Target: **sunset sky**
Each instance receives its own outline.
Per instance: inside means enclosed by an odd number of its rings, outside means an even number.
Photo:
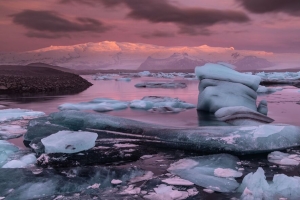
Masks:
[[[257,50],[281,53],[300,53],[300,0],[186,0],[182,1],[176,0],[25,0],[0,0],[0,52],[16,52],[32,50],[53,45],[71,45],[90,42],[113,41],[123,42],[144,43],[166,46],[193,46],[206,45],[218,47],[233,47],[240,50]]]

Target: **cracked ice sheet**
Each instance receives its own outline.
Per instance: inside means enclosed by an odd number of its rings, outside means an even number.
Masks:
[[[167,170],[171,173],[176,175],[197,185],[203,187],[216,191],[221,192],[231,192],[235,190],[239,185],[239,184],[235,179],[231,178],[225,178],[216,176],[215,173],[216,169],[221,168],[222,173],[224,176],[224,169],[227,173],[230,170],[231,173],[226,177],[233,177],[230,175],[237,177],[238,172],[240,177],[241,173],[234,170],[237,168],[237,163],[240,160],[236,157],[228,154],[217,154],[213,155],[194,157],[182,159],[170,165],[170,166]],[[218,176],[221,173],[217,173]]]
[[[29,119],[43,116],[46,114],[43,112],[29,110],[23,109],[16,108],[18,109],[6,109],[0,110],[0,123],[11,121],[19,120],[24,119]]]

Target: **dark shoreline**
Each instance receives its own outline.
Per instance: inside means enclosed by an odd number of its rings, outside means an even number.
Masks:
[[[59,92],[68,93],[77,93],[82,91],[86,89],[92,85],[92,84],[83,78],[76,74],[70,73],[47,67],[29,66],[14,66],[8,65],[6,66],[0,66],[0,94],[34,94],[48,92],[61,93]]]

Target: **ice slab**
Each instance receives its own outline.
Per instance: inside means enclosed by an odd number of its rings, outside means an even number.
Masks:
[[[21,127],[22,126],[14,125],[0,125],[0,138],[1,140],[5,140],[21,137],[27,130]]]
[[[114,80],[115,78],[113,77],[117,75],[113,74],[107,74],[105,75],[100,74],[93,76],[93,80]]]
[[[96,133],[79,131],[81,132],[65,131],[58,131],[60,132],[51,135],[42,139],[41,141],[45,147],[45,152],[48,153],[75,153],[93,148],[95,145],[95,139],[96,141],[98,135]]]
[[[234,70],[224,66],[223,64],[219,64],[207,63],[203,66],[197,66],[195,69],[195,73],[196,75],[200,80],[205,79],[211,79],[229,82],[239,83],[244,85],[254,90],[255,91],[257,90],[261,79],[259,76],[252,75],[240,73]]]
[[[166,183],[170,185],[174,185],[185,186],[191,186],[195,184],[187,180],[181,178],[175,177],[173,178],[169,178],[161,180],[163,181],[161,182]]]
[[[231,177],[237,177],[242,175],[235,170],[239,161],[237,157],[227,154],[216,154],[213,155],[194,157],[182,159],[170,165],[170,166],[167,170],[171,173],[176,175],[193,183],[199,186],[207,188],[215,191],[222,192],[231,192],[235,190],[240,184],[234,179]],[[221,173],[223,175],[220,177]],[[222,168],[222,170],[219,169]]]
[[[282,165],[289,165],[296,166],[300,164],[300,155],[296,154],[290,154],[277,151],[275,151],[268,154],[268,161],[275,164]]]
[[[9,157],[15,153],[19,150],[17,147],[10,143],[6,141],[2,140],[0,140],[0,167],[1,167],[8,161]]]
[[[140,88],[185,88],[188,86],[184,83],[178,82],[143,82],[145,83],[141,83],[135,84],[135,87]]]
[[[131,80],[131,78],[119,78],[114,80],[119,81],[130,82]]]
[[[63,110],[93,110],[99,112],[105,112],[114,110],[118,110],[125,109],[128,107],[128,103],[111,99],[103,98],[98,98],[89,102],[73,103],[66,103],[59,106],[58,109]]]
[[[28,119],[33,118],[40,117],[45,115],[45,113],[37,111],[28,110],[24,109],[4,109],[0,110],[0,123],[11,121],[19,120],[24,119]]]
[[[259,85],[259,88],[257,89],[257,93],[261,94],[260,95],[264,94],[268,94],[275,93],[275,92],[283,90],[283,88],[281,87],[268,87]]]
[[[109,115],[92,113],[87,113],[75,111],[62,111],[64,112],[52,113],[48,119],[51,123],[61,125],[73,130],[84,130],[88,128],[93,129],[115,131],[112,133],[109,132],[105,133],[114,136],[119,133],[122,135],[127,135],[138,140],[143,143],[148,144],[154,143],[163,147],[184,149],[188,150],[214,153],[221,152],[230,152],[236,154],[244,154],[268,152],[300,146],[300,127],[291,125],[269,124],[257,126],[228,126],[206,127],[200,127],[180,128],[147,123],[118,117]]]
[[[255,173],[250,173],[244,177],[242,183],[238,189],[239,192],[243,192],[241,198],[242,200],[255,199],[283,199],[296,200],[300,198],[300,177],[296,176],[292,177],[289,177],[283,174],[278,174],[274,175],[272,182],[268,183],[265,176],[263,168],[259,168]]]
[[[188,109],[195,108],[196,106],[192,104],[188,103],[177,98],[166,97],[160,96],[146,96],[139,100],[135,100],[131,101],[129,105],[131,108],[148,110],[152,111],[165,112],[178,112],[183,110],[184,109]]]
[[[270,123],[274,121],[274,120],[270,118],[265,115],[250,109],[246,107],[240,106],[236,106],[232,107],[225,107],[221,108],[215,112],[215,115],[218,120],[226,122],[230,124],[239,126],[246,125],[246,126],[259,125]]]

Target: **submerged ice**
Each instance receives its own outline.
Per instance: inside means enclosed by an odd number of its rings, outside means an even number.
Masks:
[[[223,192],[231,192],[235,190],[240,184],[233,178],[242,176],[241,172],[236,171],[238,161],[240,160],[236,157],[228,154],[216,154],[213,155],[194,157],[182,159],[172,164],[168,169],[169,172],[189,181],[197,185],[210,189],[214,191]]]

